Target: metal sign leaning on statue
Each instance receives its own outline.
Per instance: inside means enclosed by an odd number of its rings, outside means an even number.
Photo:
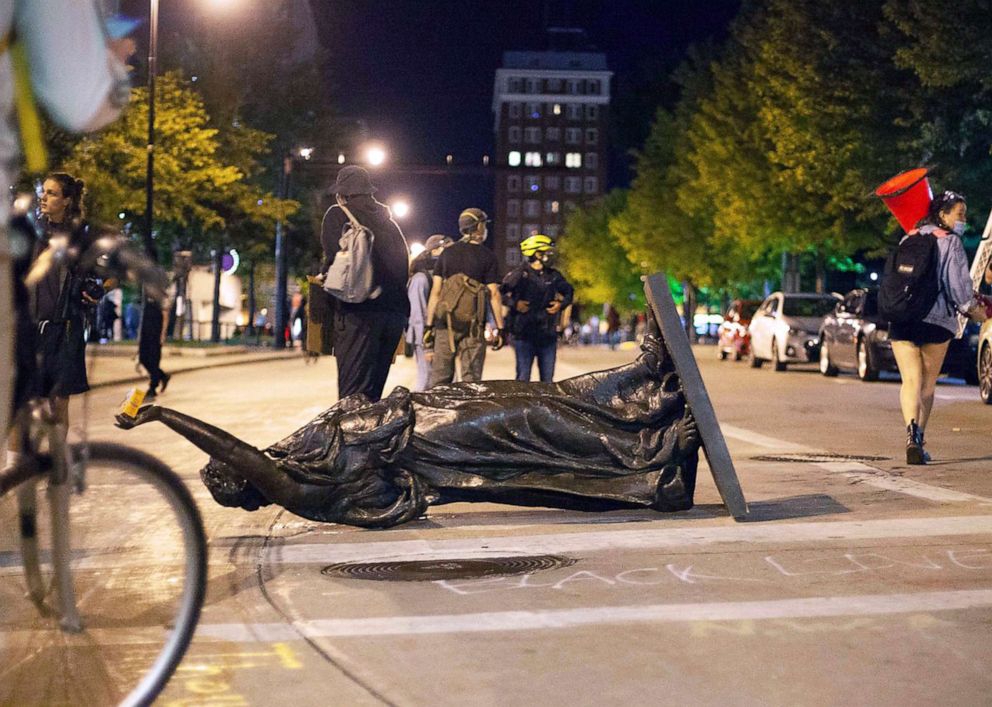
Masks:
[[[220,504],[250,510],[274,503],[308,519],[370,527],[388,527],[420,517],[429,506],[462,501],[479,501],[597,511],[637,507],[669,512],[692,508],[699,448],[704,445],[719,490],[731,514],[739,520],[747,515],[746,503],[672,302],[662,275],[648,280],[649,299],[666,341],[657,333],[646,335],[640,356],[630,364],[553,383],[489,381],[438,386],[426,392],[411,392],[399,386],[386,398],[373,403],[362,394],[349,395],[286,439],[262,451],[209,424],[173,410],[156,406],[143,407],[136,417],[118,415],[117,424],[126,430],[156,420],[175,430],[212,457],[200,476]]]

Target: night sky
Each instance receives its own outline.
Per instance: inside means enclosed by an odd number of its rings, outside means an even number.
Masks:
[[[493,148],[492,84],[504,50],[549,50],[548,24],[580,27],[587,32],[587,49],[606,52],[610,70],[614,71],[612,109],[613,118],[611,186],[626,186],[629,180],[626,152],[643,141],[657,100],[675,100],[665,77],[676,66],[690,44],[711,38],[722,41],[741,0],[522,0],[311,0],[318,26],[318,36],[328,54],[326,71],[335,105],[344,116],[366,119],[374,138],[385,141],[396,164],[443,164],[446,153],[453,155],[455,163],[478,165]],[[378,176],[383,201],[401,194],[410,198],[414,211],[402,225],[410,240],[419,240],[433,232],[453,233],[459,210],[471,205],[492,208],[492,180],[481,176],[435,177],[389,174],[387,170]]]
[[[410,241],[421,241],[435,231],[455,235],[457,214],[470,205],[492,210],[493,176],[481,168],[483,155],[492,153],[494,121],[492,110],[493,81],[504,51],[551,49],[547,26],[569,26],[584,29],[587,37],[580,49],[605,52],[612,81],[610,187],[629,185],[629,149],[641,146],[658,102],[673,106],[677,97],[668,78],[692,43],[723,40],[742,0],[309,0],[326,57],[323,70],[335,112],[345,119],[364,119],[375,138],[388,144],[391,162],[375,175],[382,201],[407,196],[414,211],[401,224]],[[229,18],[210,12],[206,0],[169,0],[161,5],[163,57],[168,58],[168,46],[182,42],[183,26],[193,22],[228,23],[251,3],[236,4]],[[456,164],[476,167],[474,175],[410,175],[410,165],[443,166],[448,153]],[[115,0],[122,13],[147,18],[148,0]],[[271,3],[288,0],[250,0]]]

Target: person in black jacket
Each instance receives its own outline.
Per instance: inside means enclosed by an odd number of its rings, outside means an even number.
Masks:
[[[357,166],[347,166],[341,169],[331,190],[339,202],[325,213],[321,229],[321,242],[325,256],[322,272],[326,272],[340,248],[340,239],[348,218],[339,205],[345,204],[359,222],[373,233],[372,260],[375,283],[381,290],[377,296],[360,303],[336,302],[334,349],[338,367],[338,398],[361,392],[372,401],[380,400],[391,363],[403,333],[410,309],[406,290],[409,264],[407,244],[398,226],[391,218],[388,207],[373,198],[375,190],[367,170]]]
[[[520,247],[526,261],[506,275],[500,287],[504,304],[508,309],[508,321],[516,356],[516,381],[529,381],[535,357],[538,363],[540,382],[552,383],[555,368],[558,334],[568,323],[562,316],[572,303],[574,290],[558,270],[551,266],[555,245],[551,238],[542,234],[533,234],[521,242]]]

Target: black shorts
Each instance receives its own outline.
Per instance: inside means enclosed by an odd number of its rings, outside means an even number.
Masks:
[[[919,346],[926,344],[937,344],[949,341],[954,337],[953,333],[943,327],[922,321],[909,323],[890,323],[889,336],[890,341],[907,341]]]

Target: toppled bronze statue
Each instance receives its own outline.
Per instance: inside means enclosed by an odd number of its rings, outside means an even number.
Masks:
[[[153,405],[142,408],[136,417],[117,416],[118,426],[126,429],[157,420],[183,436],[212,457],[200,476],[220,504],[252,510],[273,502],[307,519],[369,527],[389,527],[421,516],[428,506],[461,501],[482,501],[588,510],[645,507],[665,512],[691,509],[701,438],[685,399],[678,376],[661,340],[649,334],[636,361],[627,365],[548,384],[504,381],[453,384],[413,393],[401,387],[374,404],[359,394],[345,398],[281,442],[262,451],[213,426],[173,410]]]

